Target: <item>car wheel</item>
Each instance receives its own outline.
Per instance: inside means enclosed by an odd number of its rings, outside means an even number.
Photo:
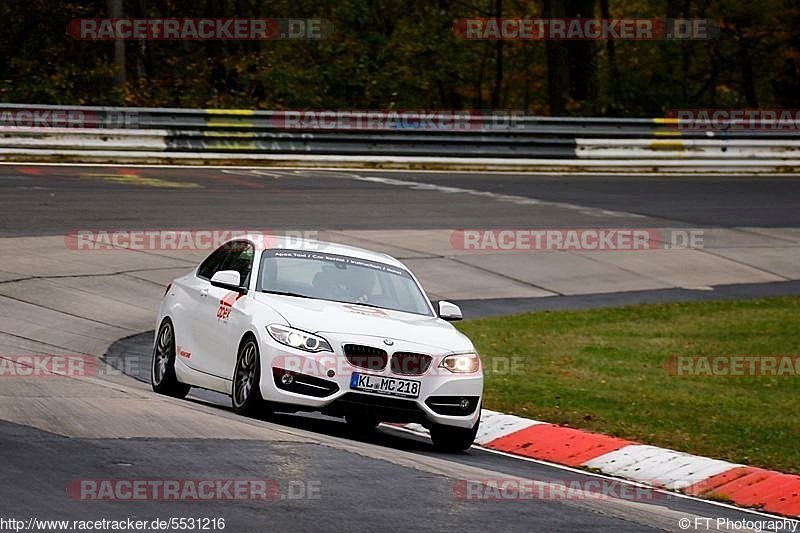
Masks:
[[[239,350],[232,388],[232,399],[233,409],[236,413],[251,416],[260,413],[264,407],[264,402],[260,390],[260,356],[256,338],[248,337],[242,344]]]
[[[447,452],[453,452],[464,451],[470,448],[475,440],[480,422],[480,420],[471,428],[462,428],[440,425],[435,425],[430,428],[431,439],[436,449]]]
[[[173,325],[170,320],[165,320],[160,327],[155,343],[151,367],[151,385],[153,390],[158,393],[177,398],[184,398],[188,393],[191,387],[178,381],[175,371],[175,341]]]
[[[345,416],[345,420],[350,428],[356,432],[363,433],[374,431],[380,423],[378,419],[374,415],[368,414],[349,414]]]

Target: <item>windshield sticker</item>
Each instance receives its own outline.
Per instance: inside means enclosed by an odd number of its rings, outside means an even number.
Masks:
[[[311,251],[280,249],[264,251],[265,256],[269,257],[301,259],[309,260],[324,261],[332,263],[336,265],[363,267],[404,277],[410,277],[409,273],[405,270],[387,264],[369,260],[347,256]]]

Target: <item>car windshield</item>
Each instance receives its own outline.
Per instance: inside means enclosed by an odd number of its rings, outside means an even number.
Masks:
[[[374,261],[342,255],[311,251],[274,249],[263,251],[258,286],[259,291],[293,296],[319,299],[374,307],[432,316],[428,302],[415,281],[405,269]]]

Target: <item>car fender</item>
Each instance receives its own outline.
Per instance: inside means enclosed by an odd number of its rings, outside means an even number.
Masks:
[[[242,307],[236,309],[237,317],[242,317],[244,320],[234,320],[234,328],[230,338],[232,342],[231,349],[237,355],[243,339],[248,334],[254,335],[258,343],[262,359],[265,355],[264,344],[270,342],[271,338],[266,328],[270,324],[277,324],[289,325],[284,317],[269,305],[253,298],[244,298]],[[262,368],[269,368],[269,361],[262,361]],[[231,374],[231,379],[235,370],[235,364]]]

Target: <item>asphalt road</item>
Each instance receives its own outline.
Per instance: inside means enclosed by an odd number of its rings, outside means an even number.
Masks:
[[[403,173],[399,179],[429,183],[447,187],[473,188],[496,193],[539,198],[546,201],[570,203],[602,209],[624,211],[643,215],[655,221],[671,221],[676,227],[681,223],[695,226],[728,227],[736,226],[795,227],[800,221],[800,176],[716,175],[710,176],[682,175],[575,175],[553,176],[516,174],[488,175],[471,173],[459,174],[442,173],[410,174]]]
[[[0,421],[2,517],[67,519],[194,516],[227,519],[227,531],[393,530],[622,531],[677,530],[677,516],[725,517],[753,520],[753,514],[666,494],[656,502],[596,503],[539,500],[466,502],[453,497],[454,483],[473,467],[498,475],[514,475],[542,481],[586,480],[588,475],[473,449],[463,454],[445,455],[435,452],[428,441],[390,428],[368,436],[351,435],[340,421],[327,418],[284,415],[271,421],[281,427],[354,443],[352,450],[338,444],[227,439],[68,438],[22,425]],[[142,168],[0,165],[0,236],[57,235],[80,229],[156,229],[205,228],[254,229],[425,229],[480,228],[749,226],[800,227],[800,177],[697,177],[544,176],[355,171],[226,171],[219,169]],[[320,499],[279,498],[270,502],[89,502],[72,500],[63,490],[72,480],[90,478],[145,479],[160,477],[202,479],[261,478],[320,482]],[[113,344],[105,360],[129,371],[117,380],[135,385],[145,395],[142,370],[147,368],[151,334],[144,333]],[[232,419],[225,396],[197,391],[184,403],[204,408],[205,415],[228,424]],[[618,303],[612,295],[564,300],[537,298],[553,305],[586,305],[589,300]],[[436,464],[437,468],[419,469],[393,459],[406,453],[421,465]],[[520,310],[517,302],[487,302],[495,311]],[[0,397],[9,397],[0,381]]]
[[[375,517],[367,530],[385,531],[398,529],[402,516],[424,516],[425,520],[414,524],[414,528],[423,531],[440,531],[444,529],[482,531],[496,526],[509,531],[635,531],[664,530],[665,523],[648,523],[647,514],[628,513],[624,518],[606,515],[599,509],[588,510],[580,507],[564,508],[559,500],[499,501],[460,501],[454,497],[455,480],[419,475],[396,475],[349,457],[337,464],[335,458],[318,451],[305,458],[302,469],[305,479],[319,480],[335,497],[323,503],[312,499],[309,507],[302,501],[303,521],[283,516],[273,523],[281,530],[322,522],[336,523],[337,529],[364,526],[364,518],[373,512],[383,526],[378,528]],[[313,413],[292,415],[286,414],[272,415],[267,420],[284,426],[353,440],[393,450],[400,450],[431,458],[443,458],[452,463],[485,469],[500,476],[507,475],[554,483],[584,483],[593,478],[583,473],[476,449],[461,454],[444,454],[434,450],[429,440],[389,427],[381,426],[380,430],[369,434],[353,434],[342,420]],[[240,479],[248,470],[262,472],[272,464],[289,460],[288,451],[283,454],[262,450],[253,455],[250,448],[235,442],[204,443],[200,454],[182,454],[207,464],[198,469],[224,478],[233,463]],[[140,382],[142,387],[149,388],[149,366],[153,335],[152,331],[120,340],[112,345],[104,359],[108,364]],[[652,491],[641,500],[676,513],[675,517],[692,516],[752,520],[753,516],[734,509],[716,506],[697,500],[683,498],[667,492]],[[193,389],[186,401],[210,406],[222,413],[230,412],[230,398],[215,392]],[[192,466],[180,465],[178,470],[167,462],[160,471],[143,460],[140,466],[149,468],[141,477],[155,476],[155,472],[175,472],[175,478],[190,472]],[[159,455],[158,443],[142,441],[124,448],[132,454]],[[191,444],[171,443],[172,448],[184,449]],[[278,500],[275,512],[286,502]],[[327,513],[331,506],[335,507],[334,513]],[[392,512],[382,513],[388,505]],[[271,475],[281,475],[268,469]]]
[[[79,167],[0,165],[0,236],[57,234],[81,228],[136,229],[228,228],[233,229],[347,229],[513,228],[734,226],[793,227],[800,225],[800,177],[555,176],[492,174],[298,170],[248,170],[146,168]],[[536,217],[530,217],[532,201],[537,204]]]
[[[170,519],[175,517],[224,518],[226,531],[387,531],[411,529],[418,531],[483,531],[487,528],[508,531],[530,531],[531,525],[551,531],[656,531],[644,525],[587,511],[573,510],[564,518],[564,506],[555,501],[459,502],[453,498],[454,480],[397,466],[390,463],[313,444],[267,443],[255,441],[213,440],[134,439],[130,440],[68,439],[21,426],[0,422],[0,435],[5,463],[1,496],[4,502],[4,514],[28,521],[28,517],[57,520],[121,520],[133,517],[138,520]],[[65,488],[76,479],[109,479],[252,479],[277,480],[281,493],[269,501],[139,502],[83,501],[65,497]]]
[[[586,175],[542,175],[494,173],[392,172],[347,170],[237,169],[162,167],[43,166],[0,165],[0,236],[60,235],[78,230],[217,229],[276,231],[444,229],[463,228],[499,229],[588,228],[800,228],[800,177],[773,175],[732,176]],[[544,298],[496,298],[462,302],[469,318],[538,310],[800,293],[796,282],[719,286],[707,293],[683,289],[607,291],[599,295]]]

